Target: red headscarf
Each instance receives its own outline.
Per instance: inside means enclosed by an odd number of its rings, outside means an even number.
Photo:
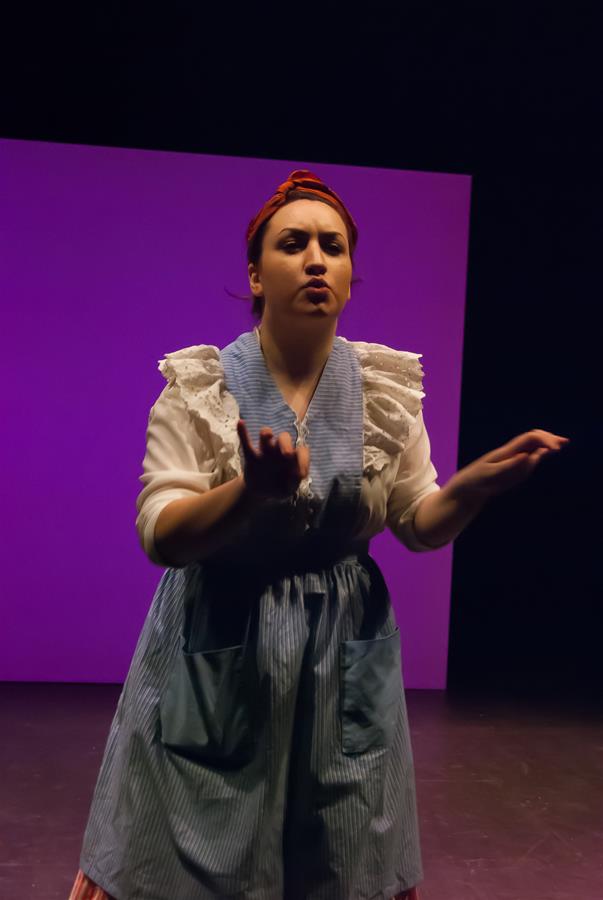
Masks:
[[[269,218],[282,206],[286,204],[289,193],[294,190],[302,190],[316,195],[332,203],[345,221],[351,237],[351,251],[355,247],[358,236],[357,226],[349,212],[338,195],[309,170],[304,169],[293,171],[287,180],[279,186],[276,192],[263,206],[248,226],[246,235],[248,243],[265,220]]]

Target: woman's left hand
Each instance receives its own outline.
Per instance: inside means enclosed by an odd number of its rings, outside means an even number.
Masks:
[[[528,478],[543,457],[551,452],[558,452],[570,439],[538,429],[533,429],[514,438],[504,445],[480,457],[454,474],[446,486],[451,493],[468,500],[484,501],[519,484]]]

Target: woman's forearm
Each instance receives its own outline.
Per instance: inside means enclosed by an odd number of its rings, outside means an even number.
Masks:
[[[241,475],[199,496],[172,501],[160,513],[156,523],[154,533],[156,549],[168,565],[183,566],[211,555],[233,539],[238,531],[261,501],[250,493]]]
[[[440,490],[427,495],[422,501],[416,510],[413,522],[413,527],[418,540],[434,549],[438,549],[453,541],[474,518],[479,514],[486,502],[484,498],[470,497],[455,489],[450,482]]]

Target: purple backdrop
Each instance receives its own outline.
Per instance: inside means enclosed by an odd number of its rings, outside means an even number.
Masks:
[[[0,673],[1,680],[115,682],[124,680],[140,629],[162,572],[142,554],[134,527],[148,412],[165,383],[156,366],[163,354],[196,343],[224,346],[254,324],[247,304],[229,297],[223,288],[242,294],[248,291],[244,236],[248,220],[293,168],[311,168],[344,197],[360,229],[355,274],[362,277],[339,323],[338,333],[352,340],[374,341],[423,354],[425,381],[424,415],[441,486],[456,468],[470,192],[469,176],[331,165],[303,160],[280,161],[4,140],[0,141],[1,227],[0,286],[3,296],[4,341],[2,539],[3,568]],[[374,539],[370,547],[388,582],[401,631],[405,684],[412,688],[445,689],[452,549],[413,555],[387,532]]]

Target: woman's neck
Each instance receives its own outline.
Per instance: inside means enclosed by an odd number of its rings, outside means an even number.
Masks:
[[[257,329],[263,354],[271,371],[283,380],[293,385],[298,385],[312,382],[319,377],[329,357],[334,343],[336,321],[331,331],[318,333],[318,329],[297,329],[293,332],[276,333],[264,319]]]

